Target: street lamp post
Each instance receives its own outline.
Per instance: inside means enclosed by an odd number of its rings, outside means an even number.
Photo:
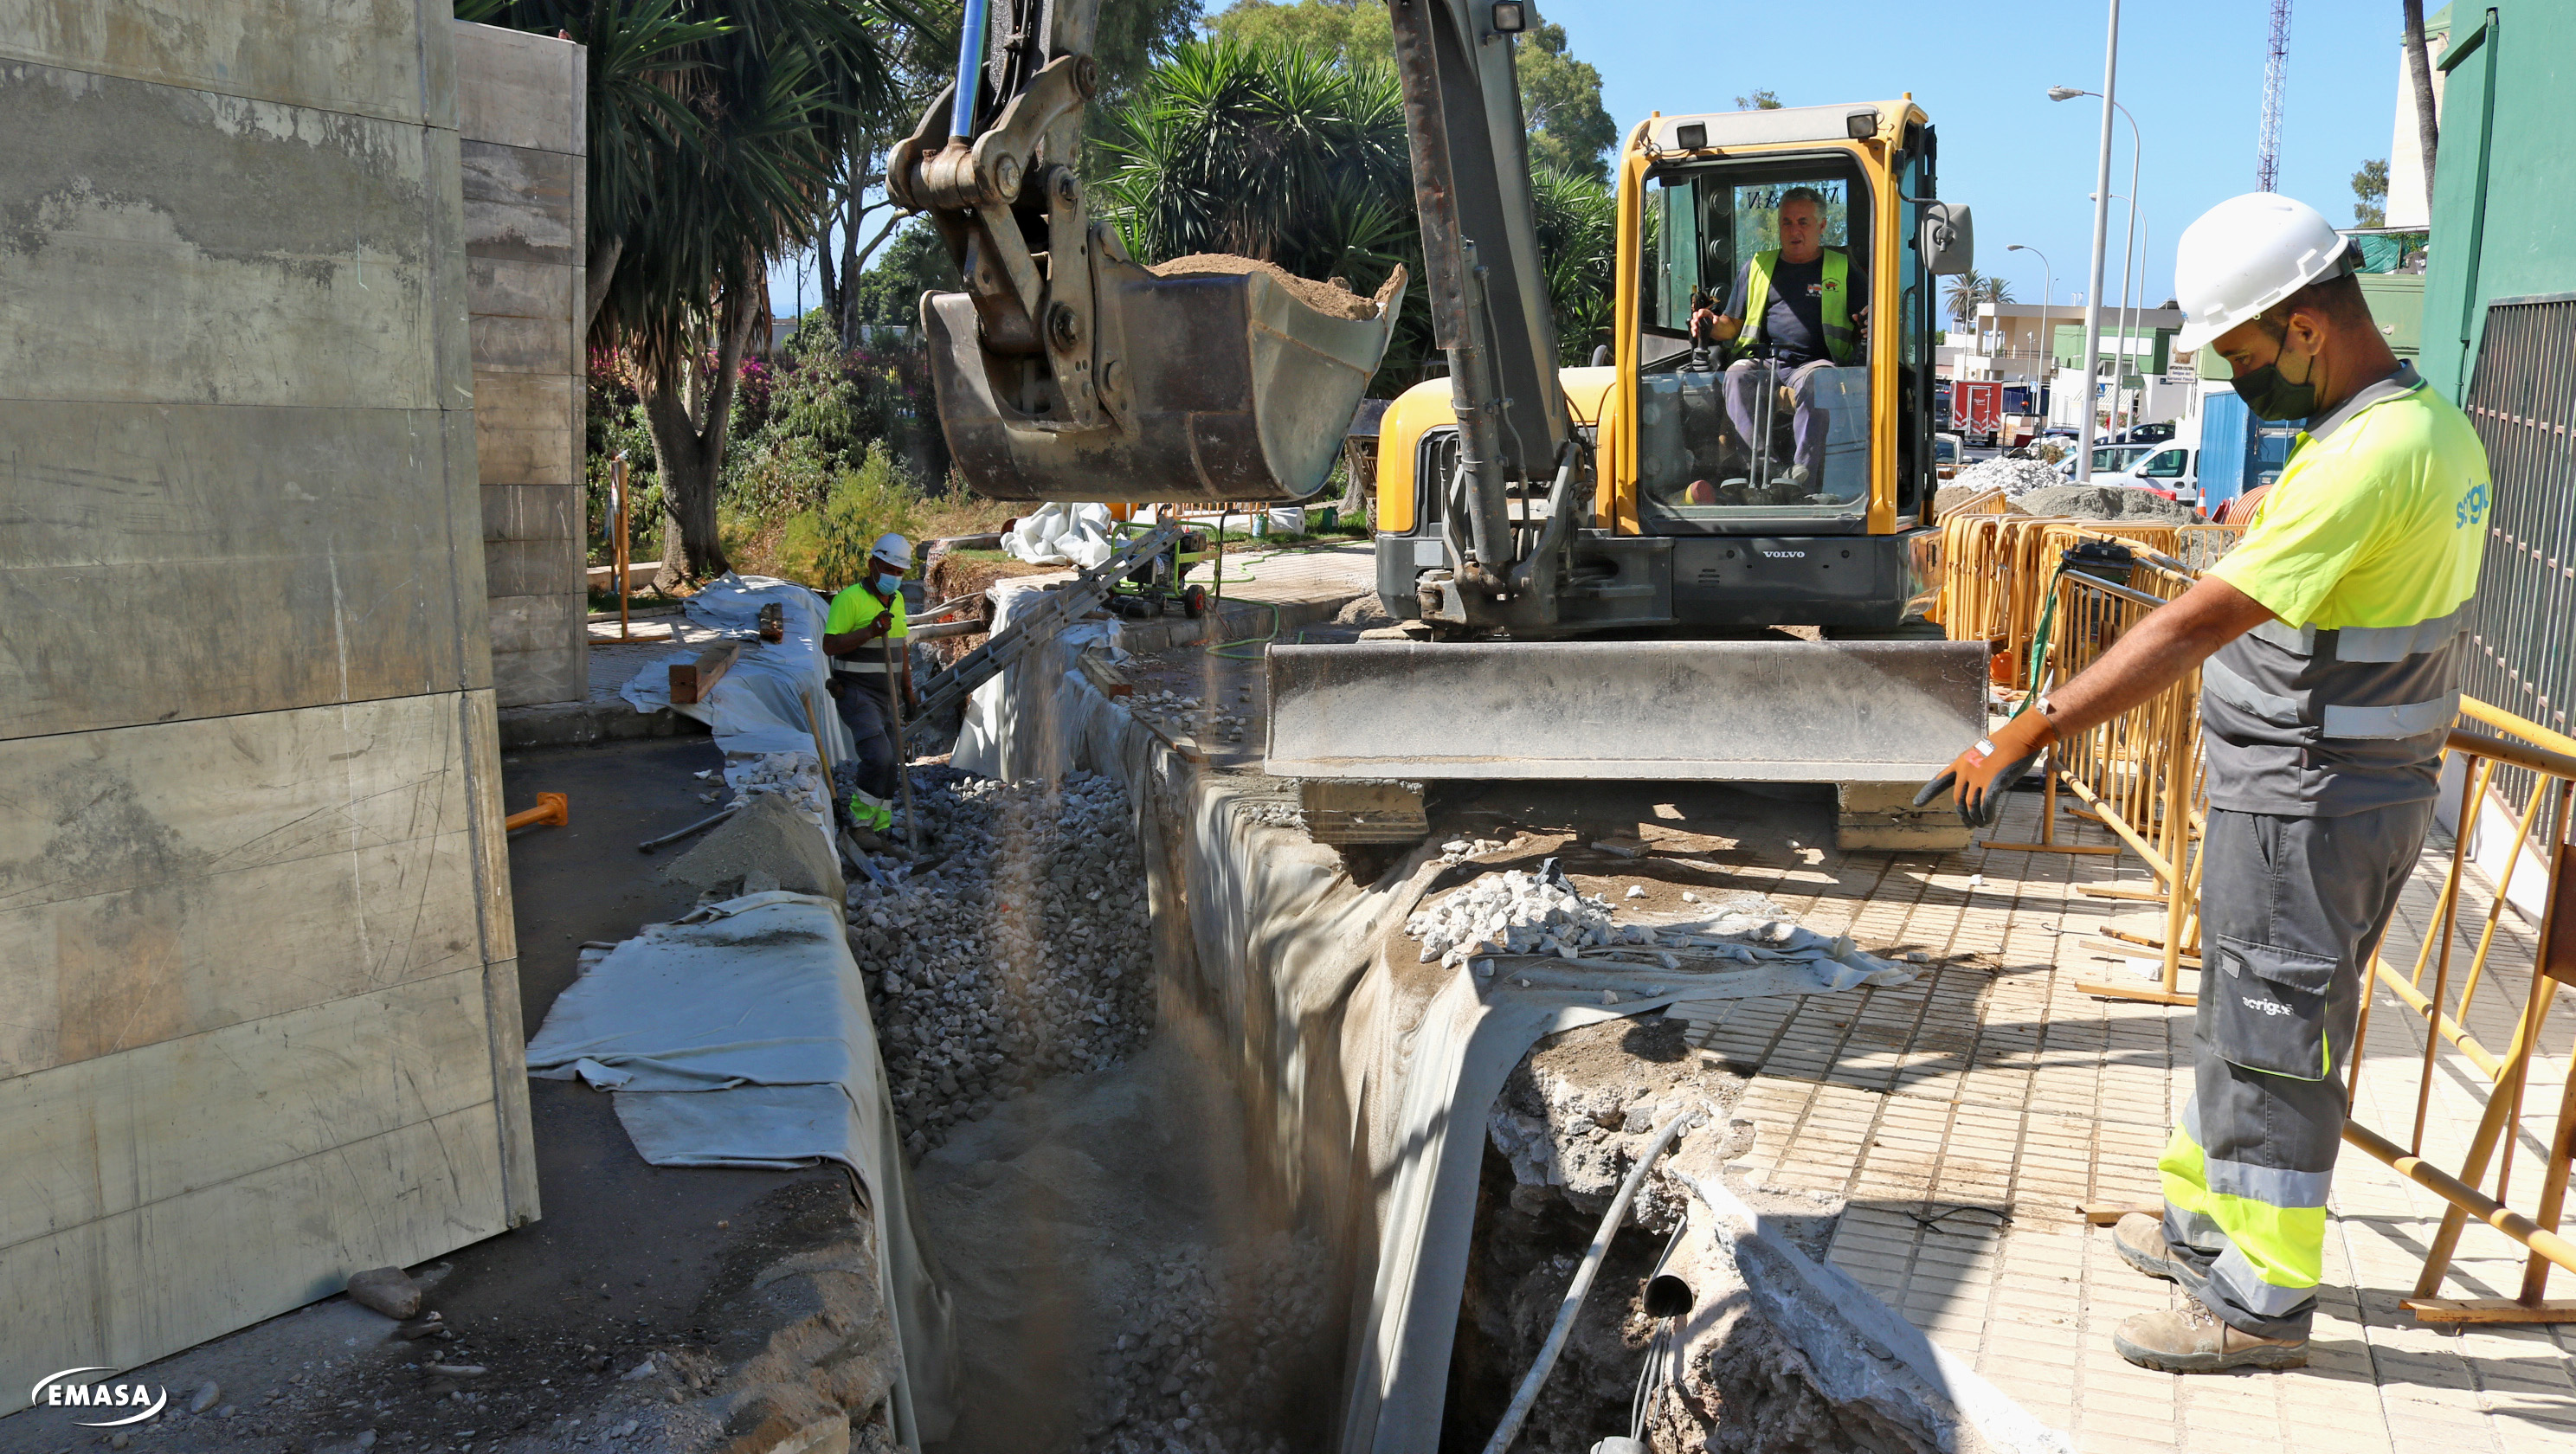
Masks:
[[[2033,398],[2034,407],[2039,404],[2041,395],[2048,389],[2053,368],[2053,338],[2048,327],[2049,309],[2054,290],[2053,265],[2042,250],[2022,244],[2009,244],[2007,251],[2032,251],[2042,260],[2045,278],[2040,323],[2040,363]]]
[[[2086,353],[2087,393],[2079,432],[2076,476],[2079,482],[2089,483],[2095,435],[2093,391],[2098,372],[2101,314],[2101,298],[2107,236],[2110,167],[2113,138],[2113,103],[2116,87],[2120,0],[2108,0],[2105,68],[2096,182],[2091,264],[2086,299]]]
[[[2132,112],[2110,95],[2059,85],[2047,93],[2054,102],[2085,96],[2098,96],[2106,102],[2104,127],[2103,180],[2107,181],[2110,134],[2108,111],[2115,110],[2127,121],[2132,132],[2132,163],[2131,190],[2127,195],[2127,235],[2118,318],[2121,337],[2116,350],[2113,369],[2112,408],[2117,419],[2120,405],[2120,387],[2135,327],[2129,281],[2138,261],[2139,202],[2137,186],[2143,139]],[[2117,5],[2113,4],[2113,45],[2116,49]],[[2130,424],[2136,423],[2134,408],[2127,414]],[[2142,278],[2138,290],[2143,293]]]

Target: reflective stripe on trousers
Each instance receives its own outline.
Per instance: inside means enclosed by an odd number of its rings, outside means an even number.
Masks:
[[[2305,1337],[2322,1268],[2327,1198],[2345,1119],[2345,1088],[2368,960],[2384,932],[2431,820],[2430,802],[2411,802],[2331,818],[2211,811],[2203,848],[2203,966],[2194,1027],[2195,1089],[2159,1163],[2166,1201],[2166,1233],[2182,1283],[2226,1322],[2261,1337]]]

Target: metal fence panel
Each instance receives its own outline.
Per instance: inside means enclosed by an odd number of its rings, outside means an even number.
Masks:
[[[2470,611],[2471,649],[2463,670],[2465,692],[2562,733],[2570,731],[2570,703],[2576,703],[2576,294],[2492,301],[2466,409],[2488,452],[2493,482],[2479,592]]]

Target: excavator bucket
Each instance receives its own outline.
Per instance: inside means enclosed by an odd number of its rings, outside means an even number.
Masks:
[[[1401,271],[1375,299],[1352,298],[1346,318],[1311,306],[1290,286],[1263,270],[1160,276],[1133,264],[1102,258],[1095,273],[1102,346],[1100,426],[1073,429],[1023,409],[1022,357],[987,352],[969,294],[929,294],[922,308],[940,417],[956,467],[976,494],[1003,500],[1112,500],[1160,503],[1275,502],[1305,499],[1325,482],[1355,407],[1388,342],[1401,301]]]
[[[1269,649],[1270,710],[1265,770],[1278,777],[1323,779],[1654,779],[1875,783],[1929,779],[1983,731],[1988,649],[1982,641],[1764,641],[1362,642]]]

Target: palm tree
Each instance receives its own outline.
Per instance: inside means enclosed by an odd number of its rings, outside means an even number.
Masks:
[[[766,265],[812,239],[821,201],[864,119],[883,115],[896,96],[889,58],[915,17],[889,0],[456,0],[458,17],[551,34],[561,31],[590,48],[591,342],[621,350],[636,362],[663,495],[665,552],[659,585],[727,569],[716,526],[716,489],[743,355],[753,327],[767,316]]]
[[[1999,280],[1971,269],[1951,277],[1944,294],[1945,306],[1958,331],[1966,332],[1974,328],[1978,307],[1981,303],[1999,300],[1990,296],[1992,290],[2002,285]]]

